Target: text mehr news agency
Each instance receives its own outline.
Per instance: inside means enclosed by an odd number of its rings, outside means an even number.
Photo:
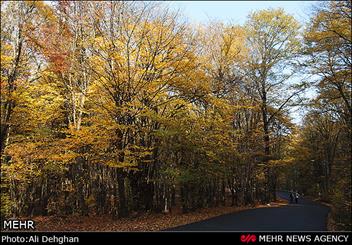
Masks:
[[[285,243],[298,243],[302,242],[307,243],[313,242],[332,243],[340,242],[338,243],[347,243],[348,241],[349,235],[347,234],[341,235],[340,233],[339,235],[335,234],[319,234],[315,235],[307,234],[301,234],[279,235],[275,235],[269,234],[271,235],[259,235],[259,240],[258,238],[257,242],[272,242],[276,243],[280,242]]]

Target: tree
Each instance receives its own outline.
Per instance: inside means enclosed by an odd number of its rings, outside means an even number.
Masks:
[[[245,25],[248,37],[247,42],[250,53],[247,69],[247,75],[251,85],[255,89],[256,97],[256,102],[259,103],[262,116],[262,123],[264,151],[265,156],[263,160],[266,165],[271,157],[270,125],[277,116],[280,113],[288,106],[294,97],[298,95],[301,89],[297,90],[297,86],[290,85],[287,80],[295,74],[292,64],[293,58],[297,58],[300,48],[298,35],[300,26],[296,20],[281,9],[271,10],[263,10],[252,13]],[[269,167],[266,174],[268,193],[268,199],[275,198],[275,177],[271,172]]]
[[[195,57],[192,51],[191,45],[187,44],[187,34],[185,26],[178,23],[175,15],[167,12],[160,14],[158,6],[135,3],[113,3],[106,6],[110,11],[103,11],[106,15],[100,18],[108,20],[95,26],[98,31],[92,51],[91,59],[94,66],[95,92],[105,97],[97,104],[95,114],[103,114],[114,126],[115,131],[111,141],[109,151],[111,166],[116,168],[118,183],[119,209],[119,216],[124,216],[128,214],[125,181],[131,182],[132,191],[136,191],[135,195],[146,201],[144,205],[147,210],[152,209],[154,183],[149,180],[154,178],[158,172],[158,140],[152,135],[153,131],[157,130],[162,126],[155,118],[167,112],[168,104],[182,97],[192,98],[198,87],[192,84],[183,77],[188,76],[189,80],[193,78],[196,67]],[[174,108],[183,108],[182,104],[174,104]],[[142,172],[131,171],[136,168]],[[111,30],[115,25],[120,27]],[[139,186],[145,191],[138,190]],[[135,177],[139,176],[142,180]],[[146,166],[145,162],[149,162]]]
[[[347,125],[351,125],[351,115],[352,111],[351,106],[351,93],[352,89],[351,82],[351,67],[352,63],[351,58],[352,44],[350,23],[351,25],[351,1],[343,1],[339,2],[328,2],[323,4],[317,8],[310,24],[305,33],[305,52],[308,57],[307,67],[309,73],[319,76],[315,84],[319,91],[319,95],[318,99],[325,104],[326,109],[334,112],[345,121]]]
[[[348,230],[351,226],[350,218],[351,202],[351,173],[350,169],[351,163],[351,58],[351,1],[342,1],[340,2],[327,2],[317,6],[308,25],[304,35],[305,45],[304,49],[306,63],[302,67],[315,78],[312,83],[317,92],[317,96],[311,100],[308,113],[304,119],[301,145],[307,149],[306,153],[300,163],[296,162],[295,167],[302,178],[312,180],[302,184],[307,191],[320,198],[333,203],[332,216],[338,229]]]
[[[1,158],[5,148],[8,143],[11,129],[12,117],[16,105],[16,101],[23,91],[24,88],[32,81],[36,79],[37,73],[36,67],[30,70],[29,66],[34,65],[35,67],[35,59],[33,62],[33,53],[28,44],[28,35],[30,31],[30,27],[36,23],[31,23],[33,16],[35,13],[33,3],[18,2],[9,2],[7,3],[1,3],[1,19],[3,20],[1,26],[1,110],[1,120],[0,143]]]

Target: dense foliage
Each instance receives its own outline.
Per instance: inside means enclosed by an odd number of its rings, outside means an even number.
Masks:
[[[319,9],[304,33],[296,20],[281,9],[272,9],[253,12],[243,26],[229,25],[216,22],[196,28],[185,22],[175,13],[160,4],[140,2],[97,2],[61,1],[49,3],[38,1],[1,2],[1,216],[54,215],[97,215],[107,214],[117,217],[125,217],[134,213],[147,211],[168,212],[178,209],[187,212],[200,208],[222,205],[246,205],[273,200],[278,186],[314,193],[318,191],[335,201],[338,208],[347,212],[351,205],[350,171],[351,75],[350,3],[329,3],[325,9]],[[323,77],[316,85],[319,96],[311,103],[302,130],[291,122],[290,108],[302,102],[301,94],[308,86],[307,82],[289,80],[304,66],[306,72]]]

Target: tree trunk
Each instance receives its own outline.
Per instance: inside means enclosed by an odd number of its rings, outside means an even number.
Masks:
[[[264,154],[265,154],[264,158],[264,162],[266,166],[265,172],[266,180],[266,201],[268,202],[274,199],[275,199],[275,190],[272,178],[273,178],[272,170],[271,169],[269,165],[270,155],[270,146],[269,125],[267,107],[266,94],[264,91],[262,101],[263,102],[262,109],[263,125],[263,129],[264,137],[263,135],[264,147]]]
[[[118,191],[118,196],[119,200],[118,205],[118,217],[120,218],[129,216],[128,215],[128,211],[126,199],[125,186],[125,177],[122,169],[118,169],[117,172]]]

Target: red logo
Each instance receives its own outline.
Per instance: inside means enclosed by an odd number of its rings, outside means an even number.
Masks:
[[[256,235],[246,234],[248,235],[241,235],[240,240],[241,238],[241,242],[246,243],[252,242],[256,242]]]

